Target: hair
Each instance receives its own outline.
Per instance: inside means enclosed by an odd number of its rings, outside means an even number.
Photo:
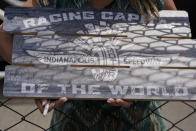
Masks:
[[[149,21],[151,19],[152,15],[154,15],[158,17],[159,19],[159,11],[157,7],[157,3],[156,0],[128,0],[131,7],[137,11],[140,15],[144,16],[147,21]]]
[[[125,5],[125,7],[122,7],[125,9],[129,7],[129,6],[135,10],[141,15],[144,16],[146,21],[149,21],[151,19],[152,15],[156,16],[159,20],[159,11],[157,6],[158,6],[157,0],[126,0],[128,1]],[[121,4],[122,1],[123,3],[123,0],[114,0],[113,1],[114,4],[114,1],[118,2],[116,3],[119,9],[122,9]]]
[[[159,18],[159,12],[157,6],[157,0],[128,0],[128,3],[126,3],[126,7],[125,7],[126,9],[129,5],[130,6],[137,11],[140,15],[144,16],[147,21],[149,21],[151,19],[152,15],[154,15]],[[37,0],[40,2],[44,5],[46,6],[50,4],[51,1],[54,1],[52,0]],[[69,2],[73,1],[77,7],[80,7],[81,3],[77,4],[78,0],[68,0]],[[121,7],[121,1],[123,0],[115,0],[117,3],[117,5],[120,9]],[[82,4],[83,3],[89,0],[81,0]],[[114,0],[113,1],[114,3]]]

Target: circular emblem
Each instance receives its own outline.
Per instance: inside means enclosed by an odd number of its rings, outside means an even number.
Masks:
[[[117,54],[115,49],[111,46],[101,47],[95,46],[92,51],[91,57],[92,56],[94,56],[98,58],[98,62],[97,65],[104,66],[118,66],[119,64],[119,62]],[[118,73],[118,69],[116,68],[95,68],[91,70],[93,75],[95,79],[95,80],[100,81],[114,81],[117,77]]]

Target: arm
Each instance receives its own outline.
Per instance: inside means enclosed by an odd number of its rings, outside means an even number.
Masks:
[[[11,63],[12,58],[12,54],[13,38],[13,34],[4,32],[2,32],[2,25],[0,25],[0,56],[5,60],[11,64],[12,62]],[[49,111],[50,111],[54,108],[60,105],[66,101],[67,101],[67,98],[61,98],[52,103],[50,105]],[[45,105],[47,100],[41,99],[39,100],[35,100],[35,102],[41,112],[43,112],[44,106]],[[38,7],[38,6],[35,1],[36,0],[29,0],[22,6],[27,7]]]
[[[177,9],[173,0],[165,0],[164,8],[162,9],[167,10],[177,10]]]
[[[2,32],[2,25],[0,25],[0,56],[6,61],[11,64],[12,52],[13,35],[10,33],[8,33]]]
[[[12,63],[11,61],[12,57],[12,53],[13,39],[13,35],[11,33],[7,33],[2,31],[3,26],[1,24],[0,27],[0,56],[6,61],[11,64]],[[22,6],[27,7],[31,7],[35,6],[34,7],[38,5],[36,4],[35,0],[29,0]]]
[[[91,3],[94,8],[103,8],[110,4],[113,0],[91,0]]]

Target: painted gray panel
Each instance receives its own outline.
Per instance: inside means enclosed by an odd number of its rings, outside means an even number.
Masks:
[[[27,97],[39,97],[56,98],[60,97],[77,98],[86,98],[90,99],[94,98],[99,99],[104,99],[112,97],[114,98],[135,99],[144,99],[163,100],[167,99],[172,100],[196,100],[196,80],[195,76],[196,70],[173,70],[146,68],[136,68],[128,70],[124,69],[118,71],[116,78],[114,78],[113,74],[115,70],[113,69],[102,69],[84,68],[60,67],[48,66],[45,65],[41,66],[34,67],[12,66],[6,66],[6,74],[4,84],[4,96]],[[113,79],[107,80],[108,77],[112,77]],[[92,72],[97,72],[97,74],[95,73]]]
[[[114,29],[119,29],[123,30],[123,28],[129,26],[130,32],[140,35],[152,36],[156,36],[157,34],[162,35],[191,36],[190,25],[187,12],[183,11],[160,11],[160,21],[155,17],[147,23],[143,21],[145,20],[134,11],[130,10],[110,10],[102,9],[104,10],[90,9],[64,9],[42,8],[38,8],[10,7],[5,10],[5,18],[3,26],[3,30],[7,32],[33,32],[48,31],[68,33],[75,33],[79,29],[85,31],[86,29],[85,24],[91,23],[95,25],[102,25],[102,27],[108,27]],[[89,33],[89,31],[93,32],[95,31],[89,29],[87,33]]]
[[[170,40],[146,39],[148,41],[144,42],[145,38],[140,39],[142,42],[134,42],[134,39],[139,39],[137,38],[132,39],[126,38],[108,38],[86,37],[82,37],[60,36],[57,38],[50,36],[41,36],[37,37],[33,36],[15,36],[14,41],[12,60],[13,63],[36,64],[62,65],[98,65],[121,66],[125,66],[136,67],[134,66],[143,67],[157,67],[161,66],[182,67],[195,67],[196,63],[196,40],[190,39],[180,39],[178,40],[174,39]]]
[[[190,62],[194,61],[195,51],[195,40],[158,39],[157,36],[191,36],[187,12],[181,11],[160,11],[160,22],[156,17],[147,23],[142,22],[142,18],[132,10],[107,10],[85,9],[64,9],[42,8],[29,8],[11,7],[6,10],[6,16],[4,24],[4,31],[19,32],[37,32],[39,36],[17,36],[14,38],[13,59],[12,63],[37,64],[50,64],[57,65],[55,64],[68,65],[64,62],[53,62],[57,59],[70,59],[75,59],[71,56],[77,56],[78,58],[87,57],[91,57],[91,62],[84,63],[78,62],[68,62],[68,64],[104,65],[124,65],[133,66],[136,61],[132,62],[132,59],[137,59],[134,57],[138,57],[144,61],[148,59],[147,61],[153,57],[160,57],[164,61],[160,66],[172,65],[177,66],[176,63],[180,66],[191,67]],[[109,34],[122,35],[126,35],[126,38],[122,37],[91,37],[77,36],[79,37],[68,36],[71,34],[87,34],[104,35]],[[156,66],[153,64],[142,64],[142,66]],[[51,60],[44,62],[48,60],[42,58],[47,56]],[[158,61],[153,60],[154,64]],[[43,34],[47,34],[47,36],[43,36]],[[146,57],[150,55],[147,59]]]
[[[4,95],[8,96],[25,97],[52,97],[52,98],[65,96],[69,98],[89,98],[103,99],[111,97],[129,99],[150,99],[161,100],[165,99],[176,100],[195,100],[195,76],[196,70],[164,69],[159,69],[158,66],[191,67],[195,67],[196,64],[195,59],[195,40],[183,39],[159,39],[155,36],[191,36],[188,15],[185,11],[160,11],[160,21],[154,19],[148,23],[141,23],[141,17],[132,11],[115,10],[73,9],[29,8],[17,8],[6,8],[5,20],[3,30],[9,32],[37,32],[39,36],[14,36],[13,63],[32,64],[43,64],[35,67],[11,66],[7,66],[5,80]],[[75,68],[64,65],[73,65],[81,64],[81,59],[88,62],[82,64],[90,65],[111,65],[122,66],[127,65],[132,67],[129,69],[121,69],[81,68]],[[66,14],[77,12],[84,17],[85,12],[91,12],[88,18],[92,17],[92,11],[95,16],[93,20],[66,20]],[[68,33],[79,34],[93,34],[102,35],[108,34],[127,35],[127,38],[113,37],[106,38],[100,37],[78,37],[68,36]],[[103,12],[111,12],[107,15],[110,17],[112,12],[112,19],[103,20],[101,17]],[[113,20],[113,18],[121,18],[117,15],[124,15],[132,19],[130,21],[124,20]],[[73,60],[72,56],[80,58],[80,62]],[[115,93],[116,89],[122,90],[121,93]],[[26,24],[25,28],[24,20],[32,25]],[[49,35],[43,36],[43,34],[49,32]],[[150,65],[146,64],[152,59]],[[156,61],[163,61],[161,64]],[[51,22],[51,17],[55,19]],[[125,61],[125,57],[130,58]],[[62,62],[63,57],[66,61]],[[42,58],[48,57],[48,60]],[[69,57],[69,63],[66,62]],[[64,85],[68,85],[67,89]],[[139,19],[133,19],[138,17]]]

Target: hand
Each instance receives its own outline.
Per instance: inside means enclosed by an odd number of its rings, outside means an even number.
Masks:
[[[51,102],[49,108],[48,112],[49,110],[49,112],[53,109],[59,106],[68,100],[68,99],[64,97],[62,98],[61,98]],[[45,105],[47,104],[47,99],[35,99],[35,103],[40,111],[42,113],[43,113]]]
[[[110,98],[106,100],[108,101],[107,102],[113,106],[121,106],[127,108],[129,108],[131,106],[132,102],[133,101],[127,101],[120,99],[116,99]]]

